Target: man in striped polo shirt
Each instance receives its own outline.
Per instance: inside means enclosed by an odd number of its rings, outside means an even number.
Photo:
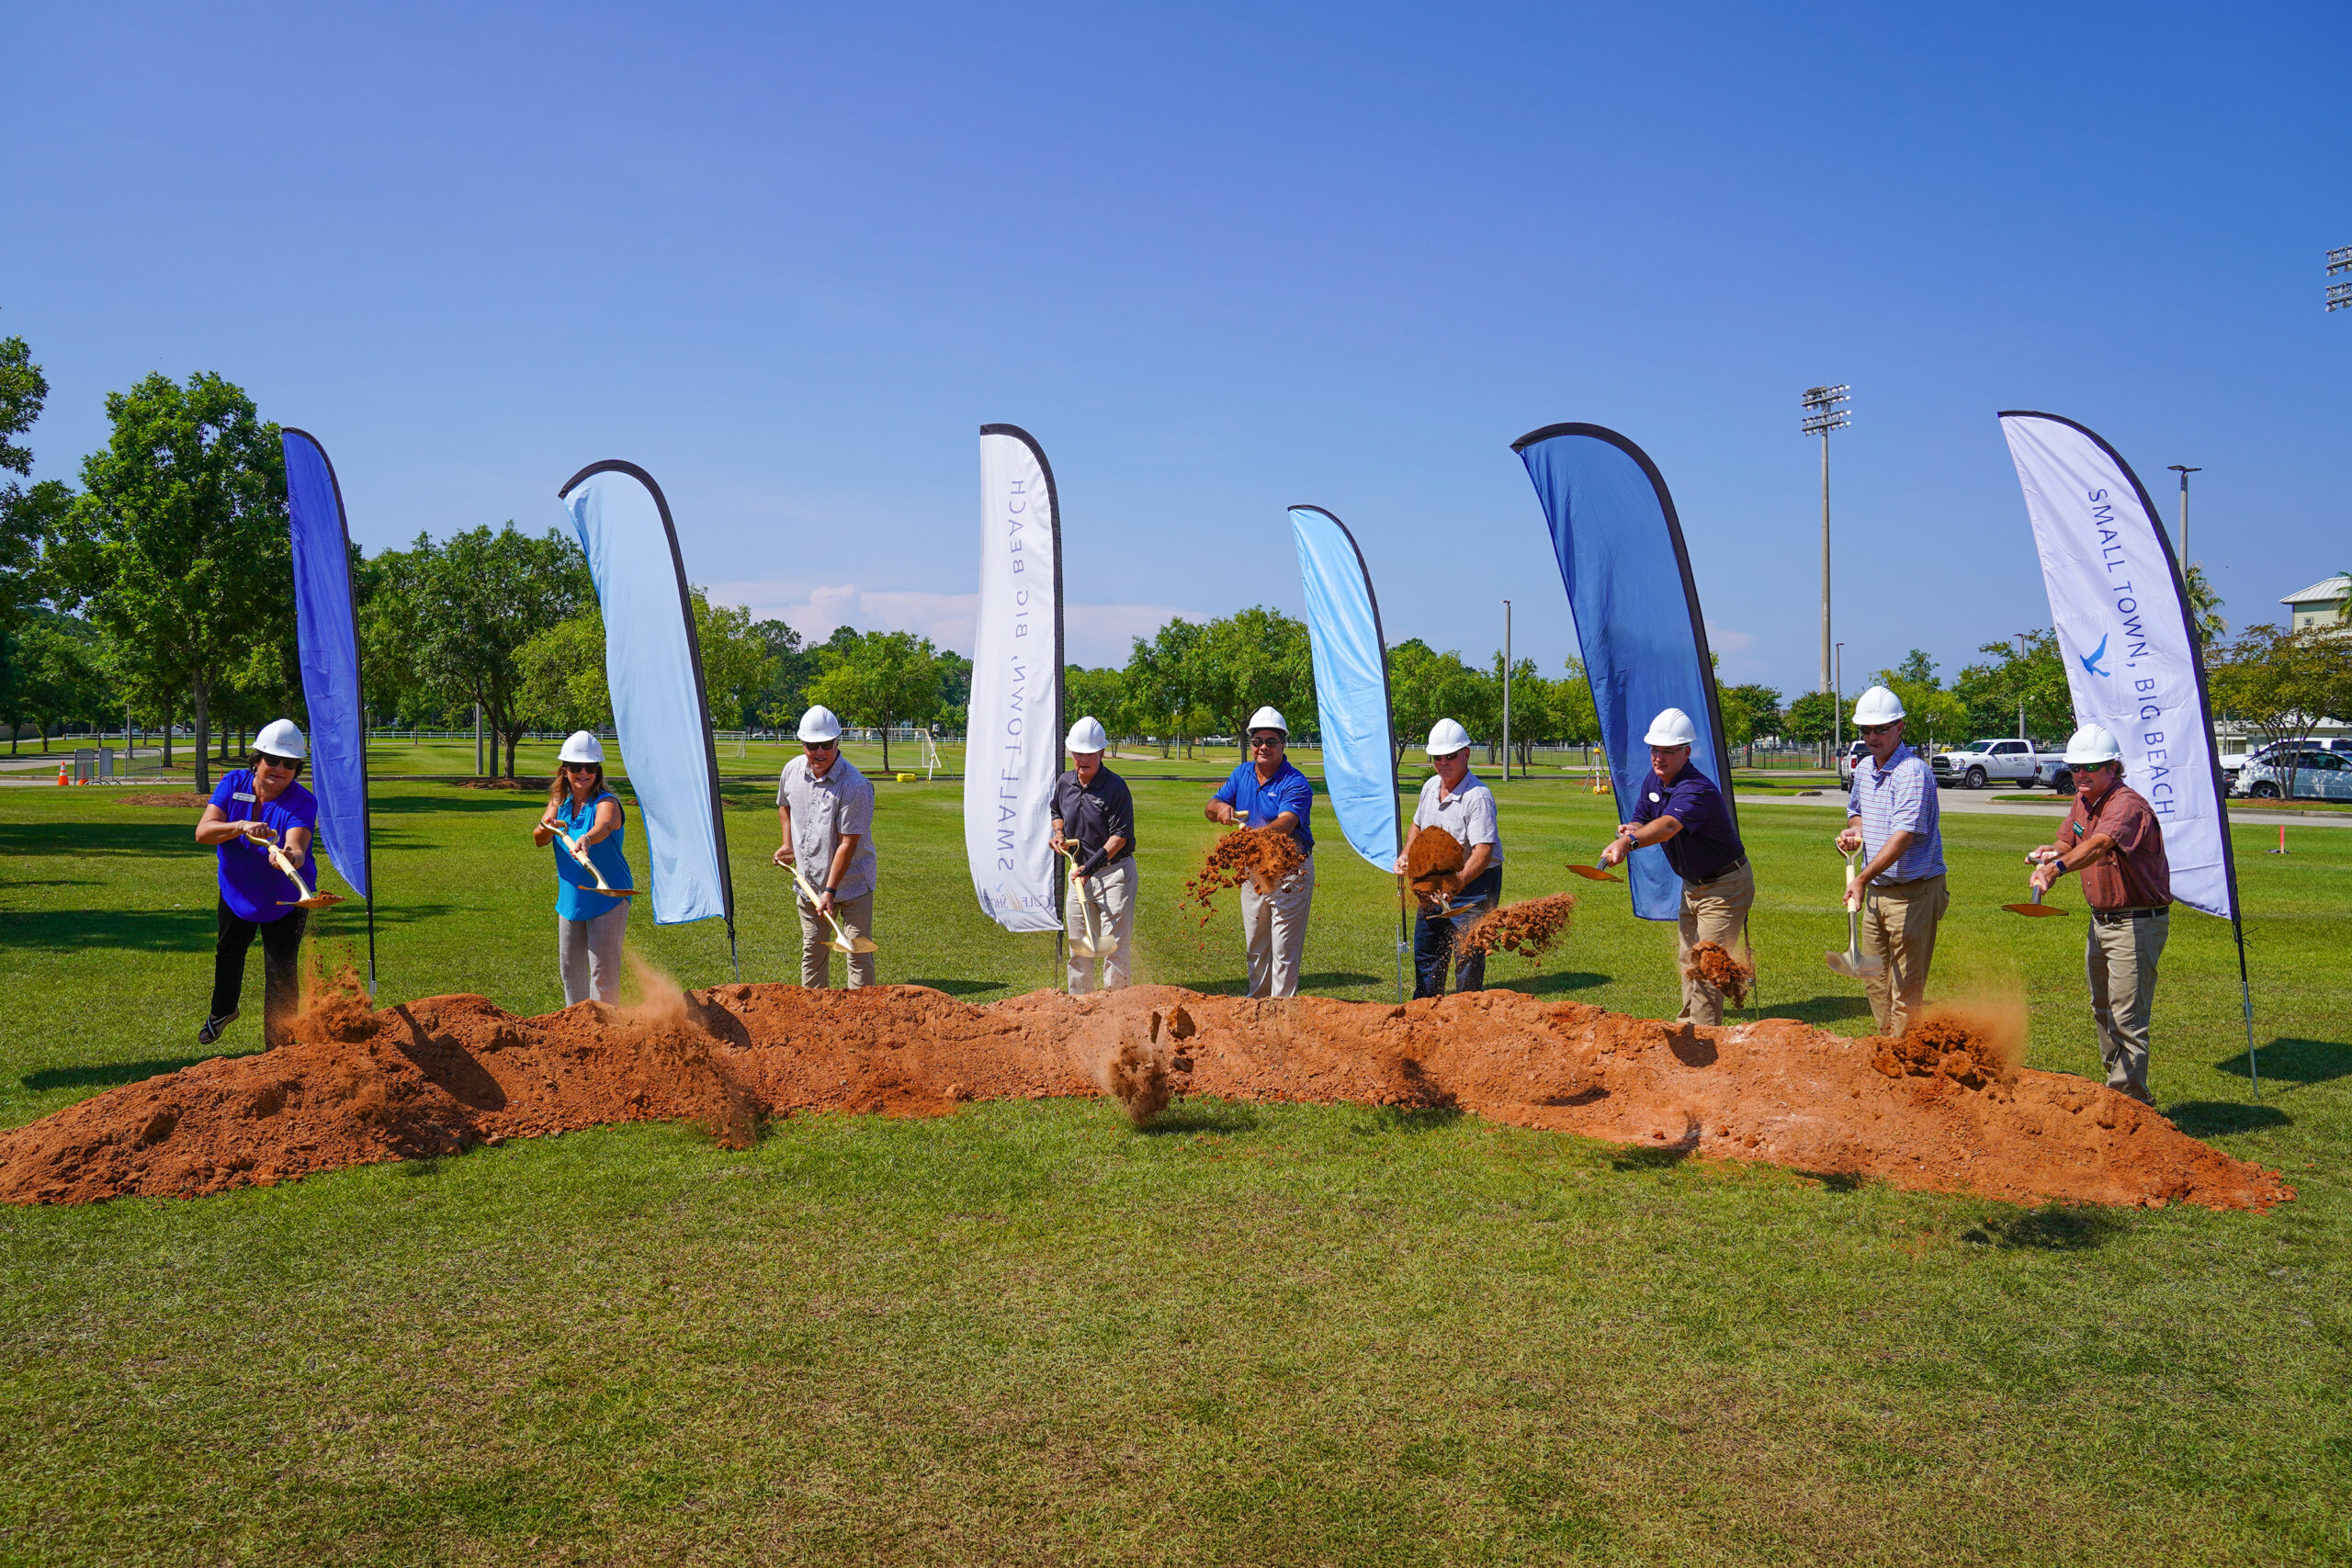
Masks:
[[[1894,692],[1875,685],[1860,695],[1852,716],[1869,753],[1855,768],[1849,801],[1849,825],[1836,841],[1840,853],[1865,852],[1851,895],[1860,899],[1868,888],[1860,926],[1860,950],[1883,960],[1881,970],[1865,980],[1879,1033],[1898,1037],[1920,1010],[1939,925],[1949,903],[1940,840],[1938,790],[1928,763],[1903,741],[1905,710]]]

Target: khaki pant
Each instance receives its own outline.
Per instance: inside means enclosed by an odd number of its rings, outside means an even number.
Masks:
[[[1067,934],[1072,945],[1068,955],[1068,982],[1070,995],[1085,995],[1097,988],[1095,970],[1100,962],[1102,989],[1125,988],[1130,982],[1130,956],[1136,871],[1132,856],[1109,863],[1090,879],[1073,879],[1066,899],[1065,919]],[[1097,959],[1080,956],[1075,946],[1081,940],[1114,951]]]
[[[2160,957],[2168,937],[2169,911],[2110,923],[2093,919],[2087,934],[2086,961],[2090,994],[2109,1087],[2144,1103],[2154,1104],[2148,1087],[2149,1026]]]
[[[1883,970],[1866,977],[1866,987],[1879,1033],[1899,1037],[1920,1010],[1939,922],[1949,905],[1946,877],[1940,874],[1904,883],[1870,885],[1860,925],[1860,951],[1883,959]]]
[[[560,972],[567,1006],[590,998],[607,1003],[616,1002],[628,904],[625,902],[586,921],[558,916]]]
[[[1744,925],[1755,897],[1752,865],[1743,865],[1704,886],[1684,882],[1678,930],[1678,967],[1681,974],[1683,1005],[1678,1020],[1713,1027],[1722,1022],[1723,998],[1719,992],[1688,974],[1691,949],[1701,942],[1713,942],[1736,953],[1745,950]]]
[[[1295,995],[1315,884],[1315,865],[1310,853],[1304,867],[1271,894],[1259,894],[1253,882],[1244,881],[1239,890],[1239,903],[1246,943],[1250,998],[1286,998]]]
[[[804,987],[821,987],[830,985],[830,961],[834,950],[828,945],[833,939],[832,928],[811,902],[804,897],[797,900],[802,939],[801,982]],[[851,938],[872,936],[873,893],[853,899],[835,899],[833,916]],[[878,966],[876,953],[846,954],[847,988],[860,988],[877,984]]]

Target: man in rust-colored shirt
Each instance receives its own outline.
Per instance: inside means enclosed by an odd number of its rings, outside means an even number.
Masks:
[[[2123,784],[2120,747],[2112,733],[2095,724],[2077,729],[2064,753],[2077,784],[2074,803],[2055,841],[2029,854],[2036,868],[2031,880],[2038,897],[2069,872],[2079,875],[2091,917],[2085,961],[2109,1087],[2144,1103],[2154,1104],[2148,1087],[2149,1024],[2158,962],[2168,934],[2169,875],[2160,824],[2147,800]]]

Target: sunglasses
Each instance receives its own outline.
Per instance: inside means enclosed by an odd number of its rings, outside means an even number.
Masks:
[[[1874,737],[1894,733],[1899,726],[1895,722],[1888,724],[1859,727],[1858,732],[1864,737]]]
[[[810,753],[832,751],[838,749],[838,741],[822,741],[820,742],[804,742],[804,750]]]
[[[590,762],[565,762],[560,765],[567,772],[593,773],[600,770],[601,764]]]
[[[1254,736],[1250,738],[1250,746],[1261,749],[1280,746],[1284,743],[1283,738],[1278,735]]]

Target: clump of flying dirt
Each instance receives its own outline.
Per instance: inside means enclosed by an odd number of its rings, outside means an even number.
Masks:
[[[1548,952],[1567,930],[1577,903],[1572,895],[1563,893],[1544,896],[1493,909],[1471,925],[1456,938],[1456,949],[1474,953],[1510,952],[1532,960]]]
[[[1718,942],[1702,942],[1691,947],[1685,973],[1719,994],[1735,1007],[1744,1007],[1754,980],[1753,965],[1743,962]]]
[[[191,808],[200,809],[210,803],[210,795],[190,792],[187,793],[145,793],[116,797],[120,803],[133,806],[185,809]]]
[[[1442,828],[1432,825],[1418,830],[1407,847],[1408,900],[1416,908],[1452,897],[1463,884],[1460,874],[1466,855],[1459,840]]]
[[[1953,1005],[1931,1007],[1909,1023],[1901,1038],[1877,1040],[1871,1066],[1886,1077],[1942,1077],[1973,1089],[2007,1083],[2015,1077],[2021,1063],[2024,1032],[2020,1009],[2015,1014],[1994,1004]]]
[[[1104,1093],[1118,1100],[1134,1126],[1144,1127],[1182,1093],[1177,1078],[1191,1072],[1193,1065],[1178,1043],[1193,1033],[1191,1017],[1181,1006],[1164,1012],[1154,1009],[1140,1026],[1131,1021],[1121,1028],[1115,1045],[1096,1064],[1096,1079]]]
[[[342,963],[331,978],[325,976],[315,945],[305,947],[306,962],[301,985],[301,1003],[291,1027],[295,1037],[349,1043],[362,1042],[373,1036],[376,1029],[375,1012],[355,964]]]
[[[1239,886],[1247,880],[1261,894],[1270,894],[1303,867],[1306,858],[1295,839],[1286,831],[1269,828],[1239,829],[1224,834],[1211,850],[1201,872],[1187,881],[1179,908],[1193,904],[1202,909],[1201,923],[1205,923],[1213,910],[1215,895],[1224,888]]]
[[[657,993],[626,1009],[588,1002],[537,1018],[516,1018],[476,996],[435,997],[366,1014],[346,978],[340,997],[314,996],[277,1050],[212,1061],[107,1091],[0,1135],[0,1201],[74,1203],[132,1195],[187,1197],[623,1121],[700,1122],[732,1145],[749,1141],[759,1121],[811,1110],[927,1117],[972,1100],[1110,1095],[1140,1124],[1183,1093],[1249,1101],[1453,1107],[1497,1121],[1706,1158],[1747,1160],[2010,1201],[2262,1209],[2295,1196],[2278,1175],[2192,1139],[2154,1111],[2086,1078],[2015,1067],[1982,1016],[1927,1017],[1903,1042],[1854,1041],[1787,1019],[1732,1028],[1675,1025],[1504,991],[1464,993],[1395,1006],[1303,997],[1272,1002],[1143,986],[1075,998],[1046,991],[978,1008],[913,985],[838,990],[743,984],[681,993]]]

